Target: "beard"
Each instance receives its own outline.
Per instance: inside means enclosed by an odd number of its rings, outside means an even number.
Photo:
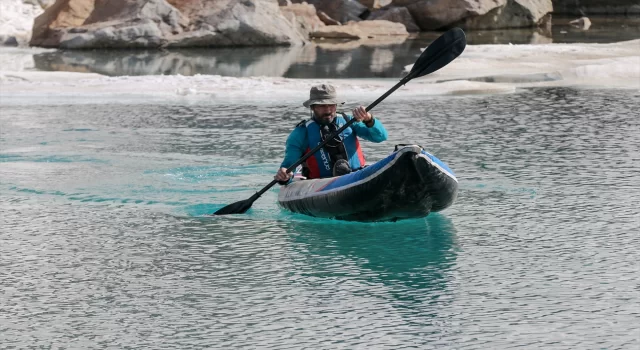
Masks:
[[[320,124],[325,125],[329,124],[333,121],[335,117],[335,113],[328,113],[318,114],[314,112],[313,111],[314,117],[314,119]]]

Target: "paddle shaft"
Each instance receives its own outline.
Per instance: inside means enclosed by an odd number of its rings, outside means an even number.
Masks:
[[[414,78],[426,75],[434,72],[448,64],[461,54],[466,45],[466,39],[463,31],[458,28],[454,28],[442,35],[431,44],[427,48],[420,56],[409,73],[394,86],[366,108],[367,113],[401,86]],[[220,215],[244,213],[250,208],[253,202],[277,183],[279,182],[274,179],[269,184],[253,195],[249,199],[230,204],[216,211],[213,215]],[[285,170],[288,173],[294,171],[296,167],[304,162],[339,134],[354,123],[357,119],[353,118],[344,125],[327,137],[295,163]]]
[[[287,169],[286,173],[292,172],[301,164],[304,162],[331,140],[342,132],[354,123],[357,119],[352,118],[345,124],[327,137],[320,143]],[[413,78],[411,73],[405,77],[393,87],[368,106],[365,110],[368,112],[401,86]],[[274,180],[258,192],[253,195],[251,199],[255,200],[267,191],[279,181]]]

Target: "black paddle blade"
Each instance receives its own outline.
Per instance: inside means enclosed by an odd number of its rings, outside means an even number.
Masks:
[[[237,214],[241,214],[245,213],[249,209],[250,209],[254,201],[252,198],[245,200],[236,202],[226,206],[216,211],[213,215],[220,215]]]
[[[453,28],[442,35],[430,44],[417,60],[408,75],[412,78],[420,77],[437,71],[451,62],[463,52],[466,46],[466,37],[464,31],[459,28]]]

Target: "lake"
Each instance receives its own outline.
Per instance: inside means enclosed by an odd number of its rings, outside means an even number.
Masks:
[[[374,224],[347,223],[292,214],[276,206],[277,188],[265,194],[246,215],[206,217],[226,204],[244,199],[270,182],[283,154],[283,142],[292,128],[308,115],[300,112],[299,101],[281,100],[270,104],[209,102],[73,103],[9,103],[8,97],[1,101],[0,126],[0,343],[6,348],[135,348],[139,349],[266,348],[455,348],[634,349],[639,345],[640,299],[638,288],[640,181],[640,91],[551,87],[519,89],[513,94],[429,97],[386,100],[373,111],[389,130],[389,140],[381,144],[361,143],[370,163],[385,157],[397,143],[418,143],[447,163],[460,179],[459,198],[451,208],[423,219]]]

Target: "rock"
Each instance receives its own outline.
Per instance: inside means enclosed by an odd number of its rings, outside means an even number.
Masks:
[[[591,24],[591,22],[589,18],[587,17],[582,17],[580,18],[569,22],[569,24],[577,28],[579,28],[583,30],[587,30],[590,28]]]
[[[380,20],[371,20],[373,21],[351,22],[341,26],[326,26],[315,32],[311,33],[311,37],[316,38],[347,39],[369,39],[388,36],[408,36],[408,32],[403,24]]]
[[[390,5],[392,2],[392,0],[358,0],[361,4],[367,7],[371,10],[377,9]]]
[[[141,48],[209,46],[302,45],[306,40],[298,30],[300,24],[296,21],[287,20],[280,10],[276,0],[148,0],[144,1],[132,0],[60,0],[36,19],[31,45],[36,46],[82,49],[99,48]]]
[[[465,18],[483,15],[494,9],[505,5],[508,0],[422,0],[408,4],[407,7],[419,27],[424,31],[434,30],[449,26]],[[409,1],[402,1],[398,3],[404,3]],[[397,2],[394,0],[394,6]]]
[[[53,5],[46,9],[43,14],[35,18],[33,26],[33,31],[30,45],[34,46],[51,47],[57,47],[67,28],[79,27],[84,23],[94,9],[95,5],[95,0],[59,0]]]
[[[320,28],[325,26],[325,22],[321,21],[317,14],[314,6],[306,3],[300,4],[292,4],[288,6],[281,6],[280,9],[285,18],[299,26],[299,30],[305,38],[309,38],[309,33],[317,30]]]
[[[340,25],[342,24],[338,21],[330,17],[325,13],[321,11],[318,11],[317,14],[321,21],[327,25]]]
[[[453,25],[466,29],[496,29],[509,28],[532,27],[540,25],[545,17],[553,11],[552,0],[508,0],[505,5],[494,9],[483,15],[467,18]]]
[[[44,14],[36,19],[35,28],[44,29],[44,33],[35,29],[30,45],[39,46],[56,47],[72,49],[107,48],[153,48],[162,46],[167,43],[166,36],[175,33],[179,33],[188,22],[175,8],[163,0],[152,0],[141,2],[134,0],[96,0],[91,9],[92,1],[63,0],[46,10]],[[66,20],[62,23],[58,20]]]
[[[360,21],[369,14],[369,9],[356,0],[294,0],[293,3],[300,3],[304,1],[315,6],[317,10],[325,13],[330,17],[342,23],[346,23],[350,21]]]
[[[408,32],[419,32],[420,29],[415,22],[408,9],[404,7],[393,7],[391,8],[378,10],[371,13],[367,20],[384,20],[403,24]]]
[[[590,15],[636,15],[640,14],[640,0],[553,0],[554,14],[581,16]]]
[[[111,48],[123,49],[136,48],[157,48],[165,45],[168,41],[164,38],[164,34],[156,22],[147,18],[137,20],[122,22],[104,22],[94,25],[89,25],[72,29],[63,35],[59,44],[59,48],[70,49]]]
[[[214,46],[262,46],[285,45],[303,45],[307,39],[299,32],[296,24],[286,19],[280,10],[277,1],[265,0],[168,0],[190,19],[189,25],[186,32],[170,37],[168,47],[182,47],[197,46],[201,47]]]
[[[113,21],[116,22],[124,22],[128,21],[132,22],[147,19],[156,23],[163,32],[174,33],[179,33],[188,25],[189,21],[183,14],[165,0],[147,0],[143,1],[133,0],[95,0],[95,7],[88,18],[85,20],[84,25],[97,24]]]
[[[350,51],[365,47],[373,48],[380,47],[387,47],[395,45],[401,45],[407,40],[407,36],[397,36],[380,36],[373,38],[368,37],[361,39],[345,41],[325,40],[316,42],[315,45],[322,49],[330,51]]]
[[[1,35],[0,33],[0,46],[6,46],[15,47],[19,46],[20,42],[20,41],[24,40],[24,37],[21,38],[20,36],[12,35]]]
[[[54,5],[56,1],[57,0],[38,0],[40,4],[43,9],[46,9]]]

